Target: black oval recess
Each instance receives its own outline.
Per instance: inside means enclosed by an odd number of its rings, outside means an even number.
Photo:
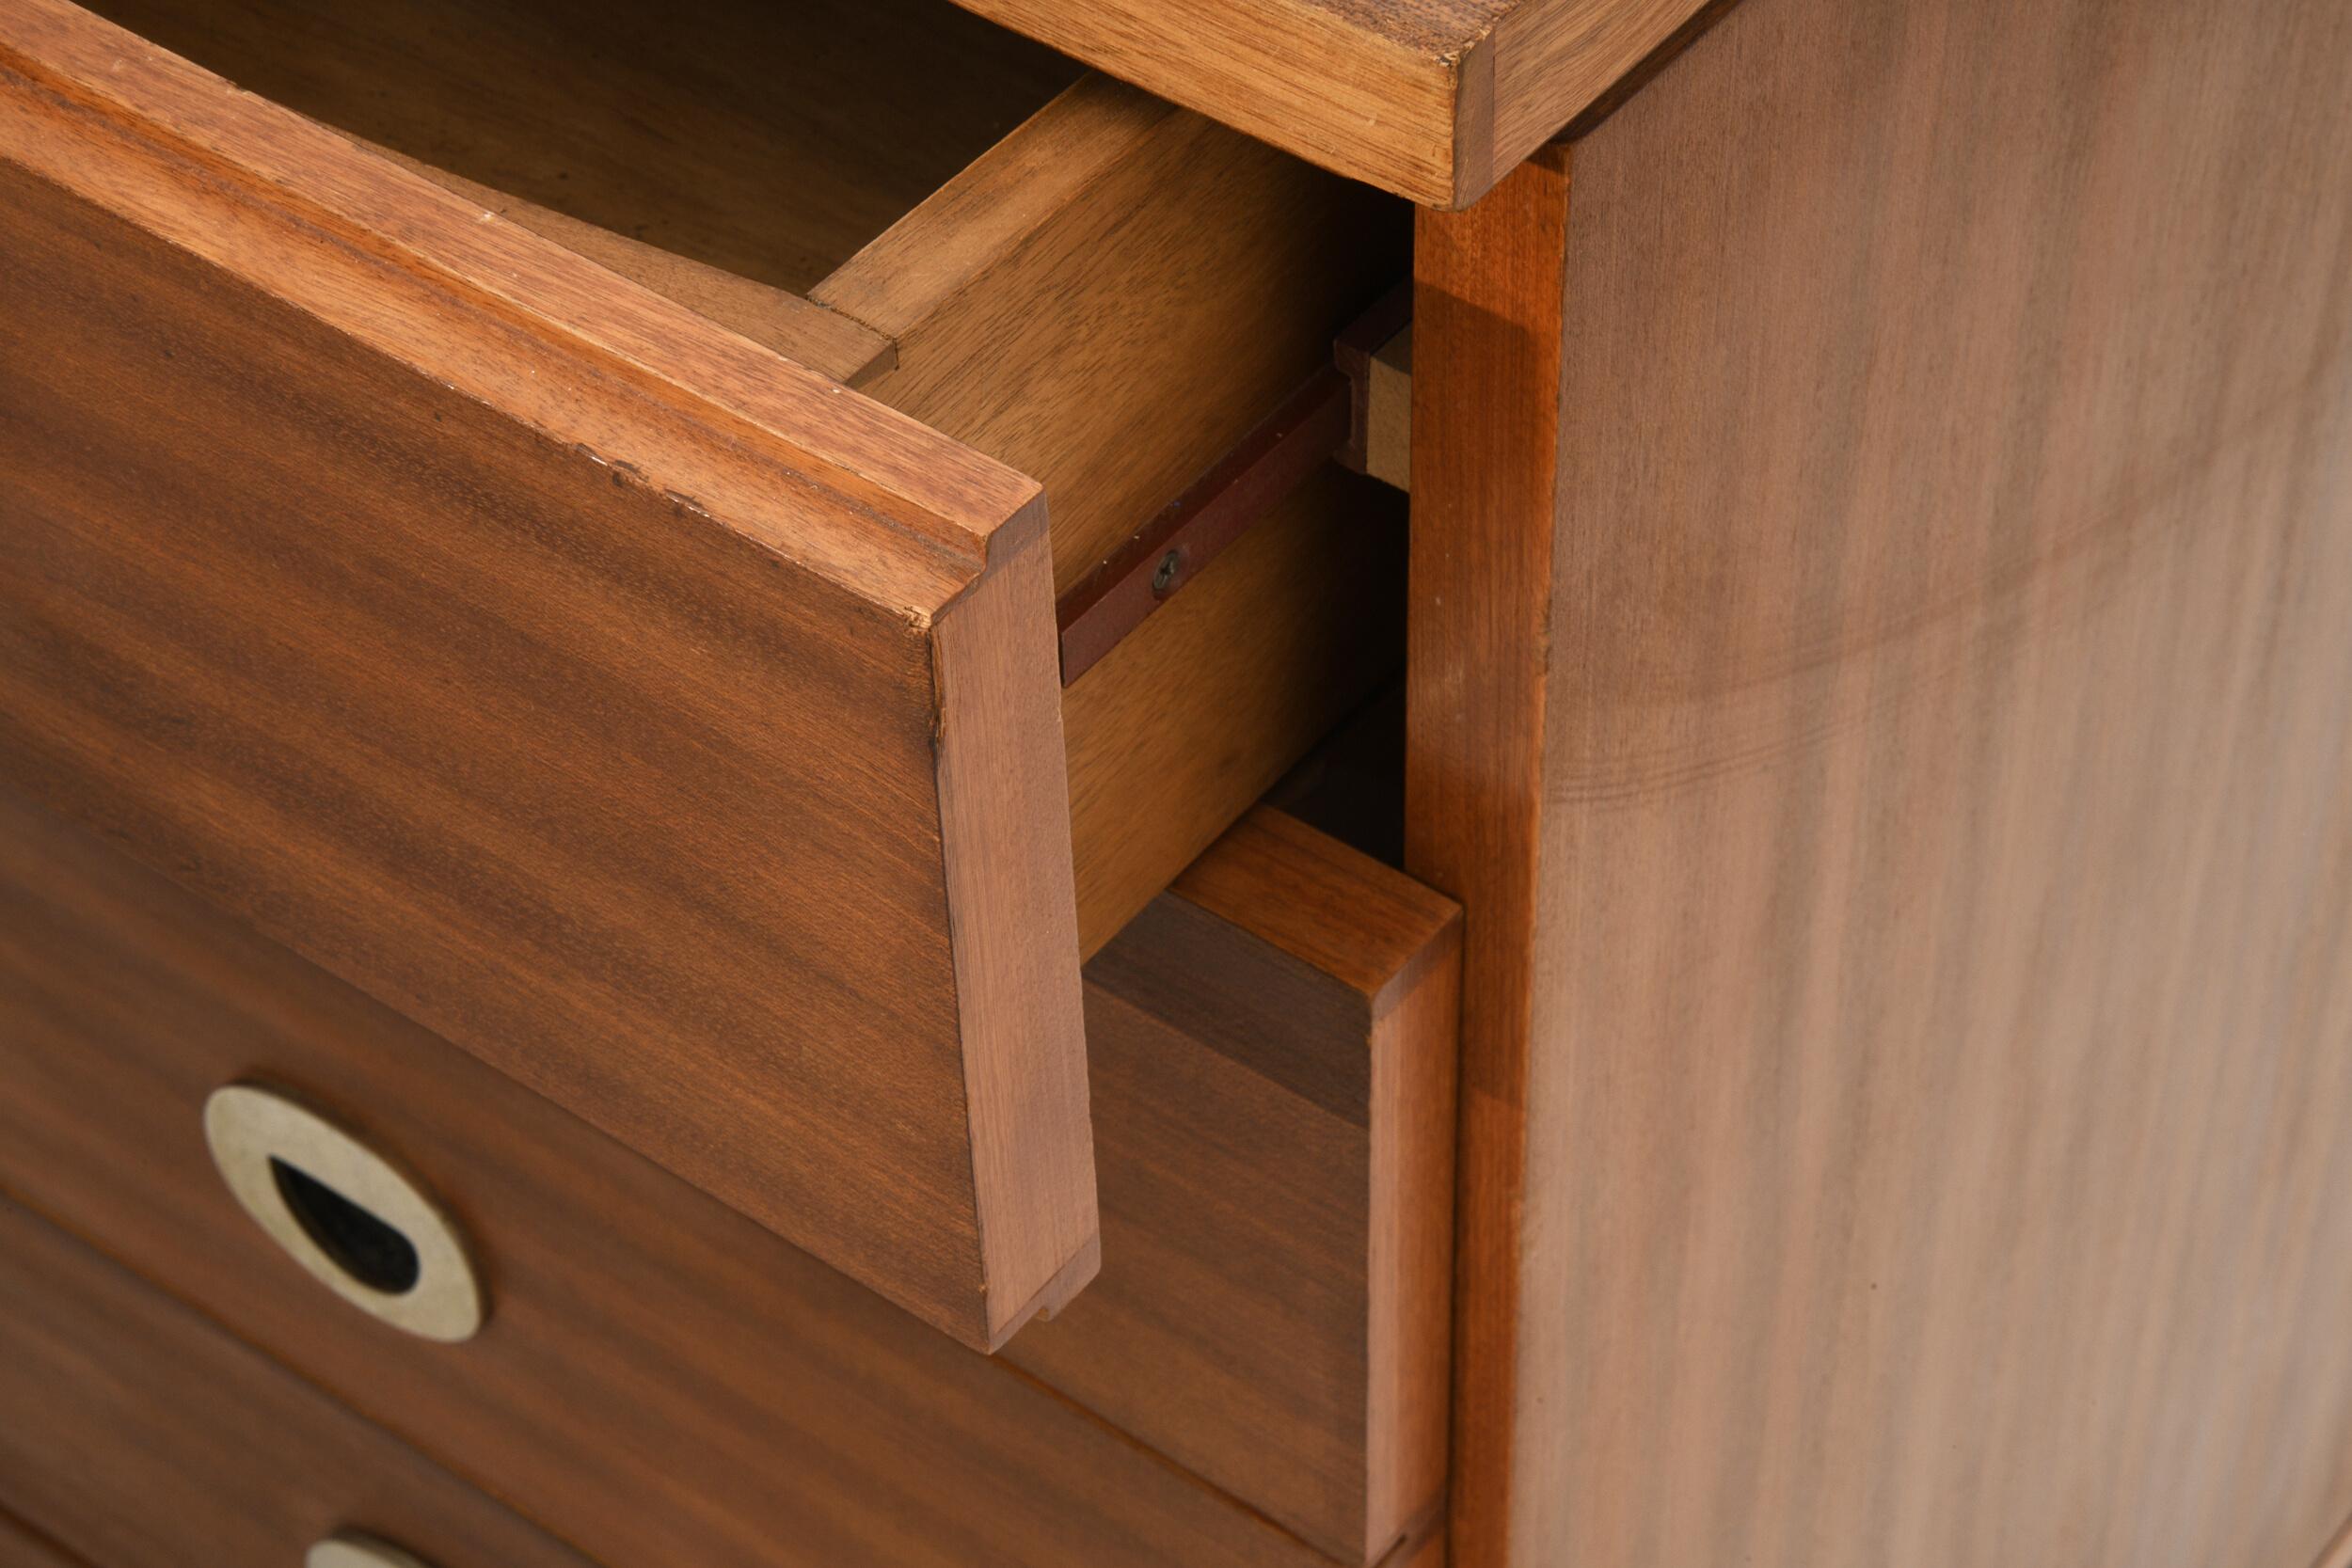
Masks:
[[[394,1227],[297,1167],[272,1155],[270,1164],[276,1185],[289,1210],[317,1247],[360,1283],[383,1294],[402,1295],[416,1287],[421,1268],[415,1245]]]

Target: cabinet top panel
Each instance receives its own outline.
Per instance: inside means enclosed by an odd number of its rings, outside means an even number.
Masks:
[[[1701,13],[1724,8],[1724,0],[958,0],[971,9],[1327,167],[1434,207],[1466,207]]]

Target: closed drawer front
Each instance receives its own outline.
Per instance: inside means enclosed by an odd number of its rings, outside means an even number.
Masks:
[[[589,1568],[586,1560],[428,1463],[416,1452],[6,1198],[0,1196],[0,1509],[25,1522],[18,1528],[0,1518],[0,1561],[133,1568],[177,1563],[301,1568],[313,1547],[334,1537],[390,1544],[433,1568]],[[361,1568],[368,1558],[345,1556],[344,1568]]]
[[[603,1561],[733,1564],[1279,1564],[1378,1561],[1435,1511],[1443,1484],[1456,918],[1446,902],[1278,813],[1254,813],[1088,969],[1105,1261],[1094,1288],[991,1360],[963,1349],[553,1106],[38,806],[0,801],[0,1184]],[[487,1309],[478,1335],[451,1346],[392,1329],[317,1286],[249,1222],[213,1171],[202,1124],[208,1097],[236,1082],[261,1082],[326,1114],[407,1172],[465,1239]]]
[[[637,6],[436,0],[116,0],[117,24],[57,0],[0,4],[0,768],[310,958],[964,1340],[990,1349],[1096,1266],[1078,969],[1374,678],[1395,648],[1393,575],[1366,483],[1326,467],[1064,690],[1055,607],[1327,358],[1331,332],[1401,267],[1399,214],[1368,195],[927,0],[782,7],[708,0],[658,17]]]

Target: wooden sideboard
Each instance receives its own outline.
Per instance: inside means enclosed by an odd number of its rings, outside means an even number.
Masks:
[[[320,1568],[2352,1568],[2352,7],[2331,0],[0,0],[0,1563]]]

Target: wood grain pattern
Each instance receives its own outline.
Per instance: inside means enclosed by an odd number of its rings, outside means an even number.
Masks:
[[[659,11],[619,0],[99,0],[89,8],[265,98],[435,166],[620,236],[803,296],[1083,73],[1076,64],[935,0],[702,0]]]
[[[1041,481],[1051,497],[1057,594],[1067,594],[1330,360],[1333,338],[1410,266],[1406,207],[1119,84],[1094,76],[1062,96],[813,290],[812,297],[895,341],[897,364],[867,381],[870,395]]]
[[[387,138],[382,152],[461,197],[477,220],[491,213],[1036,476],[1056,499],[1048,524],[1059,586],[1073,583],[1191,482],[1328,356],[1330,335],[1407,261],[1403,207],[1111,81],[1081,81],[964,167],[941,162],[1059,84],[1018,40],[975,47],[1005,52],[1007,85],[917,102],[957,38],[994,31],[962,18],[900,61],[886,87],[874,87],[873,16],[824,33],[833,7],[785,22],[733,15],[724,5],[628,62],[613,59],[644,24],[628,7],[595,10],[575,36],[530,0],[497,7],[487,47],[471,53],[439,0],[405,0],[356,16],[306,0],[245,0],[227,8],[123,0],[108,10],[210,67],[356,135]],[[1227,567],[1186,625],[1131,650],[1066,707],[1080,929],[1089,952],[1152,897],[1399,657],[1397,557],[1368,518],[1391,509],[1336,484],[1283,515],[1287,535]],[[849,241],[800,247],[827,257],[788,275],[838,310],[792,293],[745,252],[793,248],[799,199],[831,214],[824,180],[791,180],[796,201],[753,201],[737,230],[713,238],[711,211],[743,201],[748,182],[824,161],[840,139],[911,143],[899,157],[942,188],[921,192],[904,169],[884,182],[910,213],[825,277]],[[727,134],[681,150],[657,130],[715,117]],[[797,98],[789,113],[755,114],[779,60]],[[421,162],[406,148],[531,192],[560,211]],[[886,153],[858,144],[846,154],[851,174]],[[922,4],[881,7],[914,26]],[[836,51],[858,56],[842,73],[822,73]],[[604,96],[545,89],[577,78]],[[1373,542],[1369,554],[1343,546],[1351,531]]]
[[[587,1568],[583,1560],[278,1367],[4,1197],[0,1200],[0,1505],[39,1523],[71,1552],[104,1568],[164,1563],[299,1563],[310,1545],[342,1527],[363,1527],[447,1568]],[[10,1550],[0,1529],[0,1560]]]
[[[87,1568],[68,1554],[63,1547],[25,1524],[4,1513],[0,1513],[0,1568]]]
[[[1313,741],[1399,667],[1403,641],[1405,532],[1400,498],[1332,466],[1264,517],[1205,570],[1193,589],[1172,599],[1063,693],[1081,951],[1091,957],[1291,767]]]
[[[1314,163],[1429,206],[1467,207],[1675,33],[1707,0],[958,0],[969,8]]]
[[[531,230],[773,351],[847,385],[858,387],[896,360],[896,346],[877,332],[797,294],[655,246],[492,188],[385,147],[361,144],[444,187],[485,212]]]
[[[1512,1511],[1527,1489],[1557,1482],[1522,1448],[1566,1418],[1521,1417],[1522,1336],[1545,1348],[1561,1333],[1551,1303],[1527,1300],[1521,1279],[1539,1239],[1525,1233],[1530,1135],[1561,1135],[1535,1123],[1526,1084],[1537,1053],[1533,1008],[1540,932],[1535,924],[1545,799],[1543,727],[1549,718],[1550,604],[1563,588],[1554,566],[1569,179],[1566,150],[1553,146],[1518,170],[1465,218],[1422,220],[1416,251],[1413,515],[1406,674],[1406,865],[1478,913],[1464,952],[1456,1242],[1454,1456],[1449,1522],[1454,1560],[1486,1568],[1544,1563],[1554,1543],[1516,1529]]]
[[[0,484],[12,511],[0,553],[0,764],[215,899],[973,1344],[995,1345],[1091,1245],[1081,1028],[1044,525],[1034,483],[400,170],[55,0],[8,0],[0,32],[0,183],[12,262],[0,280]]]
[[[1368,356],[1363,367],[1364,471],[1400,489],[1410,490],[1412,333],[1409,325]]]
[[[1105,1276],[1052,1323],[1033,1323],[995,1360],[973,1354],[508,1080],[44,810],[0,794],[0,1186],[129,1263],[601,1560],[741,1568],[845,1564],[1327,1568],[1330,1560],[1266,1518],[1279,1509],[1361,1548],[1379,1512],[1427,1514],[1441,1472],[1443,1324],[1445,1143],[1454,917],[1445,901],[1281,818],[1252,822],[1161,906],[1188,911],[1186,957],[1232,1005],[1209,1022],[1170,1022],[1169,957],[1138,937],[1122,975],[1098,964],[1088,1005],[1097,1028],[1098,1148],[1107,1196]],[[447,1203],[477,1252],[491,1307],[481,1335],[455,1352],[388,1331],[304,1277],[244,1216],[212,1173],[199,1121],[215,1085],[258,1075],[337,1116]]]
[[[2314,1561],[2313,1568],[2344,1568],[2352,1562],[2352,1519],[2347,1522]]]
[[[1116,1262],[1069,1312],[1024,1331],[1006,1356],[1345,1563],[1375,1562],[1441,1499],[1445,1471],[1451,1281],[1454,1037],[1458,1005],[1458,911],[1447,901],[1273,810],[1248,816],[1089,966],[1088,1018],[1101,1155],[1105,1254]]]
[[[2324,0],[2007,5],[1756,0],[1731,14],[1573,149],[1573,199],[1559,166],[1530,168],[1469,214],[1423,220],[1416,336],[1411,865],[1469,910],[1455,1561],[1466,1565],[2308,1564],[2352,1497],[2352,1170],[2339,1128],[2352,1100],[2352,13]]]
[[[1419,1540],[1401,1544],[1389,1562],[1382,1568],[1444,1568],[1447,1556],[1446,1537],[1441,1523]]]
[[[1080,1009],[1072,840],[1067,832],[1034,832],[1034,803],[1051,800],[1067,824],[1066,772],[1059,692],[1041,692],[1028,675],[1058,656],[1054,626],[1037,609],[1051,588],[1052,562],[1041,537],[1003,568],[982,578],[937,628],[934,659],[946,691],[934,735],[941,835],[954,849],[946,857],[946,901],[958,995],[968,1037],[976,1021],[1025,1031],[1025,1048],[1011,1049],[1017,1037],[998,1037],[995,1049],[964,1049],[961,1061],[971,1180],[978,1215],[979,1275],[986,1297],[985,1347],[993,1349],[1038,1312],[1057,1309],[1095,1275],[1100,1257],[1085,1043],[1066,1033],[1068,1017]],[[840,891],[860,898],[865,890],[851,883]]]
[[[1406,266],[1404,212],[1393,203],[1099,76],[1075,86],[817,288],[814,298],[891,339],[896,361],[864,384],[873,396],[1041,480],[1049,491],[1057,594],[1068,592],[1328,359],[1333,336]],[[1081,955],[1090,957],[1398,662],[1402,640],[1401,518],[1393,502],[1337,473],[1327,473],[1253,526],[1248,538],[1071,687],[1064,699]]]
[[[1104,77],[1076,82],[1079,67],[937,0],[834,0],[783,7],[708,0],[665,21],[620,0],[585,7],[543,0],[395,0],[357,9],[326,0],[109,0],[96,8],[155,42],[277,102],[386,150],[471,200],[689,305],[1038,479],[1050,493],[1058,585],[1066,590],[1190,482],[1328,356],[1330,337],[1369,296],[1407,270],[1409,241],[1404,207]]]

